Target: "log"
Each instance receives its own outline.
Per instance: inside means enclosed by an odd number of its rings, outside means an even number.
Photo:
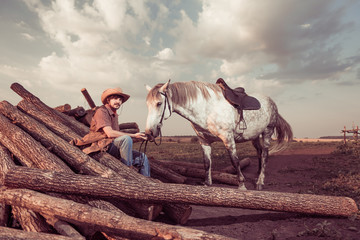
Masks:
[[[155,159],[151,159],[152,163],[156,163],[161,164],[165,167],[167,167],[172,170],[180,174],[185,176],[199,178],[204,179],[206,174],[204,169],[194,168],[188,168],[173,164],[174,163],[168,163],[164,164],[164,162],[158,161]],[[212,171],[212,177],[213,181],[217,181],[218,182],[236,186],[238,186],[238,177],[235,175],[230,174],[217,171]]]
[[[69,173],[73,173],[71,169],[67,167],[63,167],[56,162],[52,158],[56,156],[51,154],[43,146],[33,139],[26,133],[14,125],[7,123],[8,119],[1,114],[0,115],[0,124],[3,119],[7,120],[3,122],[5,128],[0,129],[0,141],[8,145],[10,149],[18,158],[23,160],[21,162],[28,166],[41,168],[42,169],[49,169],[59,171],[65,171]],[[108,211],[117,212],[121,212],[121,210],[117,208],[113,205],[105,201],[100,200],[90,201],[85,197],[73,196],[64,196],[67,198],[72,199],[78,202],[88,203],[89,205],[97,207]],[[13,131],[13,136],[17,136],[21,139],[18,142],[15,138],[15,142],[10,141],[7,136],[2,134],[1,130],[4,130],[2,129],[7,128]],[[143,212],[138,212],[139,215],[145,218],[149,216],[154,217],[155,213],[148,212],[154,209],[145,209],[144,210],[145,206],[141,206],[136,209]],[[83,230],[90,238],[94,233],[92,232],[85,229]],[[24,153],[32,152],[37,149],[36,154],[27,155]],[[26,214],[29,216],[36,214]],[[132,205],[140,205],[135,203]],[[155,212],[159,215],[159,211]],[[31,222],[36,222],[34,221],[28,221]]]
[[[116,178],[105,178],[97,176],[78,175],[21,167],[15,167],[6,173],[4,181],[5,186],[12,187],[25,188],[42,191],[51,191],[69,194],[79,194],[105,198],[131,199],[133,201],[139,201],[181,203],[212,206],[233,207],[252,209],[291,212],[307,214],[331,216],[348,217],[352,216],[358,213],[358,207],[353,199],[345,197],[328,196],[305,194],[259,191],[243,191],[238,189],[232,188],[209,187],[203,186],[192,186],[181,184],[168,184],[151,182],[144,184],[139,188],[138,182]]]
[[[133,174],[133,170],[129,168],[123,168],[117,159],[109,154],[102,152],[92,154],[93,157],[101,163],[110,168],[121,175],[125,179],[137,182],[140,185],[147,184],[150,182],[160,182],[159,180],[151,178],[147,178],[141,175],[139,176]],[[164,212],[176,223],[181,224],[185,224],[191,214],[192,208],[186,204],[173,204],[166,202],[162,204]],[[185,214],[182,217],[181,214]]]
[[[15,220],[18,221],[24,230],[34,232],[53,232],[49,226],[41,216],[37,214],[30,210],[14,206],[12,208],[12,214]],[[2,179],[8,170],[16,166],[14,162],[8,149],[4,148],[6,147],[0,143],[0,174],[1,178],[0,181],[0,185],[3,185]],[[10,210],[9,206],[2,203],[3,207],[1,218],[2,222],[1,226],[5,226],[8,221]]]
[[[139,131],[139,127],[137,123],[135,122],[130,122],[126,123],[121,123],[119,124],[119,128],[122,132],[123,129],[137,129],[138,133]]]
[[[57,218],[51,215],[42,214],[46,217],[46,222],[54,228],[59,234],[73,238],[81,240],[85,240],[85,237],[80,234],[77,230],[68,223]]]
[[[162,176],[160,177],[167,180],[167,182],[178,183],[185,183],[185,182],[187,178],[182,175],[175,172],[170,169],[165,168],[156,162],[149,159],[151,167],[151,173],[152,177],[153,175]]]
[[[85,125],[85,126],[90,127],[92,118],[95,112],[96,107],[95,109],[94,107],[94,109],[86,110],[86,112],[84,116],[76,120],[78,121]]]
[[[120,131],[127,133],[131,133],[132,134],[137,133],[140,131],[137,129],[123,129]]]
[[[11,120],[16,121],[16,124],[29,132],[33,138],[42,143],[42,145],[49,149],[55,154],[60,157],[79,172],[92,175],[102,175],[106,177],[116,176],[115,172],[99,163],[80,150],[80,149],[70,144],[58,136],[36,120],[23,113],[6,101],[2,101],[0,104],[0,113],[1,113]],[[9,137],[16,132],[20,135],[24,135],[24,133],[14,125],[7,121],[6,122],[2,117],[0,122],[5,126],[2,132]],[[17,139],[12,142],[22,141],[22,139]],[[35,154],[33,156],[35,157],[39,154]],[[33,141],[35,146],[35,141]]]
[[[28,209],[22,207],[16,206],[12,206],[12,214],[16,220],[17,221],[18,221],[21,226],[23,230],[30,232],[36,232],[53,233],[53,231],[50,227],[46,222],[44,218],[39,214]]]
[[[34,104],[37,108],[61,122],[67,124],[73,131],[77,132],[80,136],[85,136],[88,132],[88,128],[84,125],[75,120],[68,116],[51,108],[44,103],[37,97],[32,94],[28,91],[21,85],[18,83],[14,83],[9,87],[24,99]]]
[[[51,153],[42,145],[38,142],[33,139],[29,134],[25,132],[21,129],[13,124],[4,116],[0,113],[0,125],[2,126],[0,129],[0,142],[21,160],[23,159],[25,163],[29,161],[28,159],[31,159],[31,163],[32,165],[36,164],[39,168],[46,169],[50,166],[53,169],[59,171],[71,170],[62,160]],[[43,158],[48,160],[45,162],[40,160],[39,156],[43,156]]]
[[[25,100],[21,100],[17,105],[18,110],[19,109],[36,120],[41,123],[66,141],[71,141],[72,139],[81,138],[80,135],[73,131],[72,130],[72,129],[67,126],[64,128],[62,123],[60,123],[50,115],[47,114],[42,111],[41,111],[33,104]]]
[[[96,106],[94,102],[91,97],[86,88],[82,88],[81,91],[85,98],[91,108],[95,108]]]
[[[34,105],[26,101],[22,101],[17,105],[20,109],[36,119],[57,134],[66,141],[70,141],[77,138],[81,138],[79,135],[71,131],[71,129],[65,124],[60,123],[55,121],[52,117],[43,113],[35,108]],[[126,167],[117,159],[109,154],[105,152],[92,153],[91,156],[105,166],[113,170],[118,174],[125,179],[132,179],[136,181],[142,181],[138,183],[140,184],[145,183],[149,181],[155,181],[155,179],[145,177],[140,174],[136,173],[133,169]],[[168,216],[179,216],[179,213],[175,213],[179,210],[180,206],[174,206],[170,205],[164,208]],[[180,212],[188,213],[191,208],[185,205],[181,207],[185,208]],[[172,219],[177,223],[184,222],[184,217]],[[149,217],[155,215],[153,214],[149,215]],[[174,212],[171,212],[172,207]]]
[[[56,110],[60,112],[67,112],[71,110],[71,106],[69,104],[65,104],[54,108]]]
[[[5,227],[0,227],[0,239],[17,240],[50,240],[48,239],[55,240],[75,240],[79,238],[73,238],[54,234],[44,233],[28,232],[21,230]]]
[[[240,164],[240,168],[243,170],[244,169],[250,165],[250,158],[248,157],[241,159],[239,163]],[[235,168],[231,165],[228,165],[230,166],[224,168],[219,171],[222,172],[223,172],[231,174],[237,174],[237,172]]]
[[[15,166],[15,165],[12,159],[11,154],[5,147],[5,146],[0,143],[0,186],[3,185],[3,181],[4,175],[8,170],[9,169]],[[10,212],[11,212],[10,206],[5,204],[5,203],[0,202],[0,226],[7,226],[9,221]]]
[[[78,107],[65,112],[62,112],[65,114],[69,116],[75,117],[77,119],[85,115],[86,113],[84,108],[79,106]]]
[[[8,204],[16,205],[31,209],[42,214],[52,214],[56,216],[60,219],[69,222],[79,224],[79,223],[88,224],[99,230],[104,232],[115,233],[131,239],[152,239],[157,236],[160,239],[190,239],[194,240],[199,239],[231,239],[226,237],[197,230],[183,227],[169,225],[130,217],[124,214],[108,212],[82,204],[67,200],[48,196],[37,192],[25,189],[6,189],[2,187],[0,190],[0,198]]]
[[[16,121],[16,123],[26,130],[37,140],[41,142],[45,146],[50,149],[56,154],[66,161],[68,164],[79,172],[94,175],[100,175],[106,177],[120,176],[116,172],[100,163],[83,152],[77,147],[70,144],[34,119],[23,113],[6,101],[4,101],[0,103],[0,113],[4,114],[9,118]],[[2,135],[8,135],[12,133],[17,133],[12,136],[21,136],[21,141],[27,141],[26,145],[18,146],[18,149],[24,149],[23,152],[27,152],[29,147],[35,146],[39,149],[44,148],[38,142],[34,140],[19,128],[12,124],[4,117],[0,114],[0,123],[7,127],[0,131],[6,133]],[[147,205],[136,203],[131,203],[136,210],[140,217],[151,220],[155,219],[159,215],[162,208],[160,205],[156,206]],[[42,150],[28,157],[34,161],[39,161],[39,155],[48,151]],[[121,166],[121,168],[128,168],[118,160],[117,161]],[[12,143],[17,144],[19,143],[15,138]],[[143,175],[133,172],[139,176]],[[41,161],[42,163],[47,161]],[[63,165],[64,163],[60,160]]]
[[[202,163],[197,163],[181,161],[164,160],[160,159],[156,159],[156,161],[158,161],[167,165],[174,165],[181,166],[187,168],[193,168],[204,169],[204,164]],[[229,166],[224,168],[219,171],[222,172],[233,174],[236,174],[236,169],[230,164]],[[243,169],[250,165],[250,158],[248,157],[245,158],[239,161],[241,169]]]

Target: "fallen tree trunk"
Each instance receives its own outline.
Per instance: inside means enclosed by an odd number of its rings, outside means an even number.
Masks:
[[[38,108],[45,112],[47,114],[54,117],[54,118],[63,123],[66,123],[73,131],[77,132],[80,136],[85,136],[88,132],[88,128],[74,119],[62,113],[51,108],[45,104],[37,97],[32,94],[28,91],[21,85],[18,83],[14,83],[9,87],[24,99],[32,103]]]
[[[81,91],[86,100],[91,108],[95,108],[96,106],[94,102],[91,97],[86,88],[82,88]]]
[[[160,162],[167,166],[168,165],[176,165],[188,168],[193,168],[204,169],[204,164],[202,163],[197,163],[181,161],[164,160],[160,159],[156,159],[156,161]],[[250,163],[250,158],[247,157],[242,159],[239,162],[241,169],[243,169],[247,167]],[[229,166],[219,171],[233,174],[236,174],[236,169],[230,164]]]
[[[93,175],[101,175],[105,177],[110,177],[119,176],[116,172],[96,161],[76,147],[71,145],[44,126],[35,120],[23,113],[6,101],[0,102],[0,112],[4,114],[9,118],[14,120],[16,119],[18,125],[30,132],[32,136],[43,143],[47,147],[60,156],[70,165],[77,170],[81,172]],[[0,130],[0,134],[4,131],[6,137],[14,138],[12,141],[13,144],[7,145],[15,151],[32,152],[36,149],[36,154],[26,154],[34,162],[41,164],[45,164],[42,169],[49,167],[47,161],[41,160],[39,156],[47,155],[50,159],[54,158],[57,162],[51,165],[51,166],[63,172],[62,168],[69,172],[72,170],[63,162],[54,155],[48,152],[44,147],[15,125],[11,124],[9,120],[0,114],[0,124],[5,127]],[[141,217],[146,219],[153,220],[159,215],[162,207],[160,206],[147,206],[143,204],[131,203]],[[60,167],[62,163],[66,167]],[[23,154],[20,152],[19,157]],[[127,168],[124,164],[122,167]],[[20,144],[25,141],[25,144]]]
[[[67,200],[52,197],[26,189],[6,189],[2,187],[0,190],[0,198],[8,204],[16,205],[28,208],[43,214],[51,214],[63,220],[77,224],[88,224],[96,229],[106,232],[113,233],[132,239],[152,239],[156,237],[159,239],[189,239],[194,240],[199,239],[231,239],[226,237],[188,228],[163,224],[130,217],[124,214],[108,212],[82,204]]]
[[[64,236],[66,236],[77,239],[85,240],[85,237],[83,236],[74,228],[68,223],[57,218],[51,215],[42,214],[45,216],[46,220],[46,222],[50,225],[60,234]]]
[[[171,163],[164,163],[163,161],[159,161],[153,158],[152,157],[151,162],[152,163],[157,163],[174,171],[180,174],[185,176],[198,178],[205,179],[206,174],[204,169],[195,168],[191,168],[180,166],[170,162]],[[236,186],[239,184],[238,179],[239,178],[235,175],[230,174],[216,171],[212,171],[211,173],[213,181],[217,181],[218,182]]]
[[[24,129],[35,139],[55,154],[60,157],[79,172],[92,175],[102,175],[106,177],[109,177],[117,175],[115,172],[99,163],[80,150],[80,149],[70,144],[41,124],[27,115],[23,113],[6,101],[2,101],[0,104],[0,112],[11,120],[16,121],[16,124]],[[17,138],[14,142],[20,141],[28,137],[18,137],[25,134],[8,121],[2,120],[1,123],[5,126],[2,132],[9,137],[17,131]],[[33,141],[35,146],[36,141]],[[35,156],[39,154],[34,154]]]
[[[165,168],[161,165],[154,161],[149,159],[150,161],[151,170],[151,174],[152,176],[154,175],[161,176],[161,178],[165,179],[169,182],[176,183],[185,183],[185,182],[187,178],[182,175],[177,173],[177,172],[170,170],[172,169]]]
[[[0,125],[2,126],[0,129],[0,142],[7,148],[15,155],[26,164],[29,162],[29,165],[33,166],[35,165],[39,168],[43,169],[47,169],[49,166],[52,170],[61,171],[71,171],[71,169],[59,158],[53,154],[48,151],[45,147],[38,142],[33,139],[29,134],[25,132],[21,129],[10,122],[11,121],[0,113]],[[40,156],[44,156],[42,157],[47,161],[42,161]],[[31,159],[31,162],[28,160]]]
[[[30,103],[26,101],[22,101],[17,105],[20,109],[36,119],[57,134],[66,141],[70,141],[77,138],[82,138],[74,132],[65,124],[60,123],[55,121],[51,116],[47,115],[42,112],[38,110]],[[155,179],[144,177],[143,175],[136,173],[133,169],[126,167],[117,159],[109,154],[105,152],[98,152],[96,153],[92,153],[91,157],[95,159],[105,166],[113,170],[118,174],[125,179],[129,179],[131,180],[138,181],[141,186],[142,183],[146,183],[150,181],[156,181]],[[175,206],[172,204],[165,203],[164,206],[164,211],[177,223],[184,223],[185,216],[189,217],[191,211],[191,207],[186,205],[180,206]],[[180,212],[185,213],[184,216],[180,216]],[[178,209],[183,208],[183,211]]]
[[[5,227],[0,227],[0,239],[19,240],[50,240],[48,239],[55,240],[82,240],[82,238],[75,238],[58,235],[54,234],[44,233],[28,232],[21,230]]]
[[[30,210],[21,207],[13,206],[11,210],[13,216],[16,221],[21,225],[24,230],[31,232],[47,232],[51,234],[52,230],[49,225],[45,222],[44,218]],[[9,169],[16,167],[14,162],[9,151],[5,146],[0,143],[0,175],[1,177],[0,182],[0,186],[4,184],[2,181],[4,176]],[[1,218],[3,221],[2,226],[6,226],[7,221],[10,215],[10,208],[4,204],[4,209],[2,212]],[[1,133],[0,136],[1,138]]]
[[[135,122],[130,122],[126,123],[120,123],[119,126],[120,131],[122,131],[124,129],[137,129],[137,132],[139,132],[139,127],[137,123]]]
[[[54,108],[56,110],[60,112],[66,112],[71,110],[71,106],[69,104],[65,104]]]
[[[292,212],[308,214],[348,217],[358,213],[357,205],[353,199],[346,197],[340,197],[316,195],[259,191],[243,191],[238,189],[213,187],[193,186],[178,184],[151,183],[143,184],[140,189],[137,182],[116,178],[106,178],[82,175],[78,175],[47,171],[21,167],[17,167],[8,171],[5,176],[4,182],[5,186],[12,187],[26,188],[43,191],[51,191],[70,194],[80,194],[108,198],[130,199],[134,201],[164,202],[193,204],[213,206],[234,207],[253,209]]]
[[[75,117],[77,119],[83,117],[86,113],[84,108],[79,106],[79,107],[72,109],[68,111],[62,112],[65,114],[69,116]]]

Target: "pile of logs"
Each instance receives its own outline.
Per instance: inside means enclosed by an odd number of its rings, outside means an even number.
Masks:
[[[89,127],[79,121],[81,117],[92,114],[90,110],[82,116],[70,114],[71,109],[67,106],[55,109],[48,106],[17,83],[13,83],[10,88],[23,98],[15,107],[5,100],[0,103],[0,239],[5,235],[9,239],[229,239],[228,237],[180,226],[185,224],[191,213],[191,205],[218,206],[293,212],[322,215],[347,217],[358,213],[358,208],[351,198],[269,192],[243,191],[233,188],[195,186],[185,185],[186,174],[203,176],[203,170],[193,167],[183,166],[151,158],[152,175],[164,177],[166,183],[154,178],[147,178],[123,164],[119,160],[104,152],[93,153],[89,156],[70,143],[73,139],[82,137],[89,131]],[[236,184],[234,175],[215,171],[213,178],[232,185]],[[161,214],[165,215],[178,225],[171,225],[153,221]],[[137,123],[130,123],[122,127],[131,131],[139,131]],[[246,165],[246,158],[242,164]]]

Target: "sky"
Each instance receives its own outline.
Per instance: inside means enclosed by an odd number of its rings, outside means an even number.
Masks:
[[[243,86],[247,93],[258,92],[271,97],[277,105],[280,114],[291,124],[295,138],[316,138],[324,136],[340,136],[345,125],[348,129],[360,124],[360,0],[270,0],[127,0],[0,0],[0,98],[15,105],[22,99],[10,89],[11,83],[19,83],[49,106],[54,107],[68,103],[73,108],[80,106],[90,108],[81,92],[85,87],[97,105],[101,105],[100,96],[105,89],[119,87],[132,97],[120,109],[119,122],[137,122],[141,131],[145,130],[147,113],[145,85],[153,86],[157,83],[187,81],[202,81],[214,83],[221,76],[232,88]],[[163,135],[195,135],[188,121],[174,113],[163,125]]]

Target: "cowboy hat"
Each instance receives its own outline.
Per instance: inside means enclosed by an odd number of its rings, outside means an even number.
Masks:
[[[127,101],[129,99],[130,95],[125,94],[120,87],[116,87],[118,88],[111,89],[113,88],[107,89],[102,93],[101,98],[101,102],[104,104],[106,104],[106,98],[112,95],[117,95],[122,97],[123,99],[123,103]]]

